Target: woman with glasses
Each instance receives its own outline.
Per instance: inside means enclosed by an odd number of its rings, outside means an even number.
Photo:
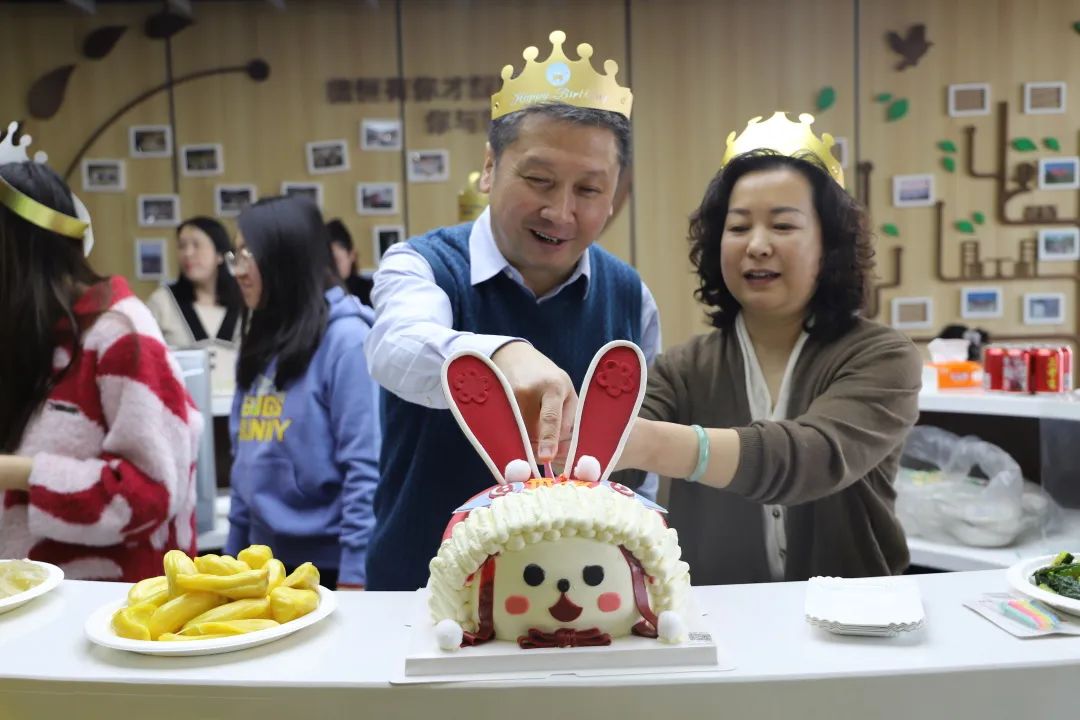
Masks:
[[[69,578],[134,582],[161,573],[163,555],[172,548],[194,554],[195,461],[203,420],[185,390],[178,366],[170,359],[155,320],[121,277],[104,278],[92,270],[83,253],[92,237],[85,217],[77,217],[73,194],[50,168],[32,161],[0,164],[0,557],[33,559],[58,564]]]
[[[177,231],[177,253],[181,272],[174,283],[159,288],[149,297],[147,304],[158,323],[167,344],[171,347],[181,348],[206,347],[210,355],[213,388],[217,392],[231,392],[234,387],[236,352],[240,337],[242,303],[235,279],[224,270],[224,255],[233,249],[227,233],[222,224],[208,217],[195,217],[184,221]]]
[[[233,554],[250,544],[266,544],[289,567],[310,560],[321,570],[324,585],[341,589],[364,587],[366,550],[374,521],[372,502],[378,475],[379,424],[377,388],[369,375],[363,350],[374,312],[344,291],[333,269],[325,227],[317,207],[303,199],[279,197],[260,201],[240,215],[236,251],[225,254],[227,268],[235,275],[247,310],[237,369],[237,390],[229,423],[234,457],[230,478],[231,488],[230,526],[225,551]]]

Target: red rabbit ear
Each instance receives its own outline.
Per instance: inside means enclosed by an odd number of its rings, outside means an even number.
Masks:
[[[506,482],[505,474],[507,466],[513,460],[527,460],[534,478],[539,476],[536,464],[520,412],[508,382],[496,366],[486,357],[473,351],[463,351],[452,356],[444,363],[442,373],[443,390],[452,412],[462,430],[500,484]]]
[[[601,470],[600,481],[606,480],[613,470],[629,434],[642,402],[646,386],[646,364],[642,352],[635,344],[621,340],[608,343],[597,352],[584,379],[566,469],[567,474],[573,473],[576,461],[585,456],[592,456],[599,462]]]

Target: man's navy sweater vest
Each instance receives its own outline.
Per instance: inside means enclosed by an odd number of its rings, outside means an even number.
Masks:
[[[579,388],[595,352],[610,340],[625,339],[640,344],[642,288],[637,271],[596,245],[590,247],[591,278],[582,277],[550,299],[538,303],[532,294],[502,272],[475,287],[471,285],[469,239],[472,223],[436,230],[408,241],[432,266],[435,280],[450,299],[456,331],[522,337],[569,374],[575,388]],[[380,463],[380,482],[374,499],[376,526],[367,554],[367,588],[374,590],[413,590],[427,583],[429,561],[436,553],[446,525],[454,509],[496,481],[459,428],[450,410],[434,410],[407,401],[383,390],[383,442]]]

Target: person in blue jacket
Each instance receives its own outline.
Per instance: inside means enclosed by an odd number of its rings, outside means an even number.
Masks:
[[[276,197],[257,202],[238,217],[237,252],[226,255],[227,267],[235,274],[247,309],[237,368],[237,389],[230,420],[232,448],[230,527],[225,551],[232,555],[250,544],[267,544],[289,569],[309,560],[319,568],[325,587],[362,588],[365,582],[365,557],[374,521],[372,506],[378,475],[379,422],[377,389],[368,372],[363,346],[373,320],[373,311],[343,289],[333,271],[324,224],[317,206],[303,199]]]

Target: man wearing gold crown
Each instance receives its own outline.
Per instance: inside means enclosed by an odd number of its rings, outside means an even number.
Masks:
[[[509,379],[535,443],[540,464],[554,460],[573,420],[578,388],[596,351],[608,341],[628,338],[641,346],[650,362],[661,346],[658,313],[651,294],[631,267],[593,244],[610,217],[620,175],[629,162],[631,92],[615,83],[616,65],[609,59],[600,75],[591,66],[592,47],[581,43],[576,61],[563,54],[564,32],[554,31],[552,55],[539,64],[535,46],[524,50],[525,68],[516,78],[510,65],[502,69],[503,87],[492,99],[492,123],[479,190],[490,194],[490,205],[475,222],[436,230],[393,247],[381,260],[372,295],[378,318],[365,346],[372,376],[384,387],[385,428],[379,487],[375,499],[377,524],[368,553],[368,588],[383,590],[412,590],[424,584],[448,517],[463,502],[488,484],[489,472],[448,411],[441,389],[441,366],[452,353],[469,348],[487,354]]]
[[[815,575],[853,577],[902,573],[909,559],[904,533],[894,513],[894,480],[904,439],[917,417],[922,364],[917,348],[900,332],[859,316],[873,263],[866,213],[843,189],[843,172],[831,152],[832,137],[817,138],[809,127],[814,118],[804,114],[796,124],[778,112],[765,123],[754,118],[740,137],[731,132],[722,165],[690,222],[691,258],[699,277],[698,298],[707,306],[714,330],[664,353],[651,369],[644,404],[619,464],[673,477],[668,503],[669,516],[696,584],[717,584],[806,579]]]

